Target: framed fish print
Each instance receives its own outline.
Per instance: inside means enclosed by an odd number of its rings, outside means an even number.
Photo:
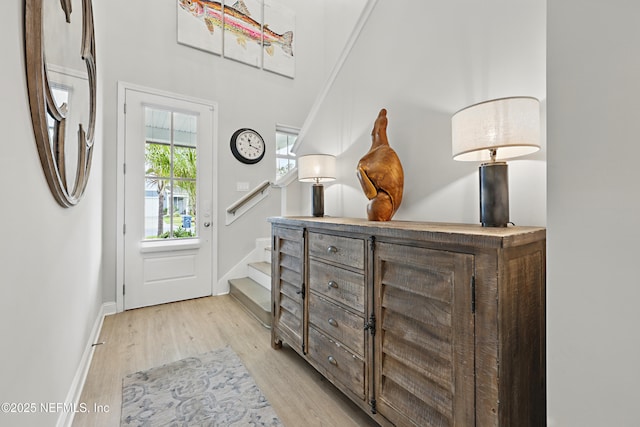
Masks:
[[[204,0],[177,0],[177,39],[178,43],[193,47],[213,54],[222,55],[223,49],[223,5],[222,0],[218,1]]]
[[[262,67],[262,0],[236,0],[238,1],[226,0],[224,8],[223,55],[227,58],[260,68]]]
[[[263,53],[263,69],[270,71],[289,77],[294,78],[295,74],[295,59],[294,54],[295,12],[276,0],[264,0]]]

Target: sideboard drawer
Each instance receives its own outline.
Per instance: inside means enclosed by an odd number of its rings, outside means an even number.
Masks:
[[[328,335],[360,355],[364,357],[364,318],[356,315],[323,298],[311,293],[309,299],[309,322]]]
[[[319,364],[329,378],[342,384],[362,400],[365,400],[365,388],[364,384],[365,368],[364,361],[331,339],[315,329],[314,327],[309,327],[309,348],[308,355]]]
[[[312,256],[361,270],[365,269],[364,268],[365,240],[353,238],[310,232],[309,232],[309,254]]]
[[[364,313],[365,291],[365,284],[364,275],[330,265],[314,260],[310,260],[309,265],[309,285],[311,290],[316,292],[354,309],[360,313]]]

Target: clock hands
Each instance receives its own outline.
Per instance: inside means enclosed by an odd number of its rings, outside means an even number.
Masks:
[[[231,149],[234,156],[243,163],[252,164],[259,162],[263,157],[265,153],[265,144],[261,136],[257,132],[247,128],[236,130],[231,138]]]

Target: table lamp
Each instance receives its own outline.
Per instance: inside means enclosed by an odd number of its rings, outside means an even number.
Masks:
[[[483,162],[479,168],[480,196],[480,221],[483,227],[506,227],[509,222],[509,205],[508,172],[507,163],[502,160],[537,152],[540,148],[540,108],[538,99],[531,97],[508,97],[483,102],[469,106],[455,113],[452,118],[452,152],[454,160]]]
[[[298,180],[302,182],[313,182],[312,193],[312,213],[314,217],[320,217],[324,216],[324,188],[322,183],[335,180],[336,178],[336,160],[335,156],[323,154],[316,154],[312,155],[306,155],[298,157]]]

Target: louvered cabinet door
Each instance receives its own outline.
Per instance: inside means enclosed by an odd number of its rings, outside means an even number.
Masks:
[[[473,293],[472,288],[474,255],[377,242],[374,253],[374,293],[377,323],[374,341],[375,354],[374,359],[375,383],[372,397],[377,412],[398,426],[442,427],[447,426],[471,426],[475,424],[474,339]]]
[[[281,227],[273,227],[272,268],[272,347],[279,348],[284,340],[294,349],[300,353],[304,353],[304,322],[305,308],[304,299],[305,295],[304,268],[304,229],[292,229]]]

